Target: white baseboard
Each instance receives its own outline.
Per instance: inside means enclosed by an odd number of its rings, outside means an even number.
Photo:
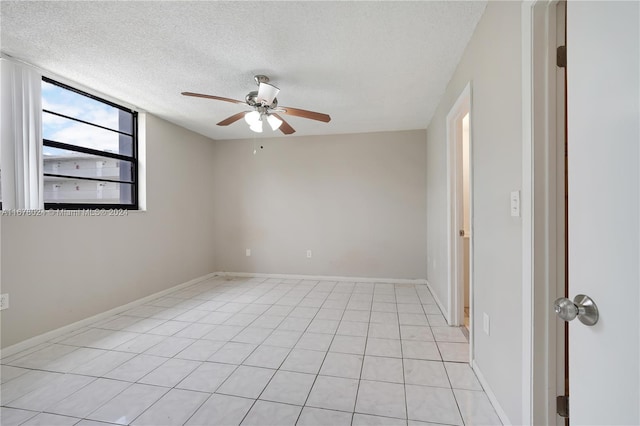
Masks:
[[[445,318],[448,318],[448,311],[442,303],[438,297],[436,292],[434,291],[432,287],[428,281],[426,281],[426,284],[437,305]]]
[[[474,359],[472,363],[472,368],[481,384],[484,390],[495,410],[503,425],[512,425],[506,413],[501,406],[477,364]]]
[[[243,277],[275,278],[282,279],[294,279],[309,280],[328,281],[351,282],[389,283],[400,284],[410,284],[423,285],[427,284],[427,280],[423,279],[372,278],[370,277],[354,277],[336,276],[314,275],[284,274],[251,273],[241,272],[218,272],[217,274],[222,276]]]
[[[219,273],[211,273],[152,294],[115,308],[45,333],[28,339],[8,347],[0,350],[0,358],[5,358],[30,348],[91,324],[111,316],[130,309],[146,302],[163,296],[172,292],[192,285],[220,275]]]

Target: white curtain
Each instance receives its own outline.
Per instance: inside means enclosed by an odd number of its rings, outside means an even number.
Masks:
[[[0,126],[1,130],[0,151],[0,159],[2,202],[2,209],[43,209],[43,186],[41,84],[41,74],[29,66],[3,58],[0,61],[1,93]]]

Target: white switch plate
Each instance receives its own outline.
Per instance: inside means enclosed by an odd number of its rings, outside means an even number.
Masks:
[[[8,309],[9,307],[9,294],[7,293],[5,294],[1,294],[0,297],[0,310]]]
[[[312,258],[312,252],[311,250],[307,250],[306,255],[307,258]]]
[[[483,313],[483,331],[488,335],[490,335],[490,319],[488,314],[487,313]]]
[[[251,249],[246,249],[246,256],[249,257],[251,256]]]
[[[513,191],[510,195],[510,208],[511,216],[514,217],[519,217],[520,215],[520,191]]]

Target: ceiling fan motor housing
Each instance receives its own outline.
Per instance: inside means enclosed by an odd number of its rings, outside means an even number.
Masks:
[[[265,106],[262,102],[258,102],[257,98],[258,96],[258,91],[251,91],[250,93],[246,95],[245,100],[247,104],[253,107],[265,107],[269,109],[273,109],[277,107],[278,103],[277,98],[274,98],[271,104]]]

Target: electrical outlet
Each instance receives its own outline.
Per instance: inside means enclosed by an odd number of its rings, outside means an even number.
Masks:
[[[246,256],[249,257],[251,256],[251,249],[246,249]]]
[[[307,258],[312,258],[312,252],[311,250],[307,250],[306,255]]]
[[[483,313],[483,332],[484,330],[485,334],[490,335],[490,318],[488,314],[487,313]]]
[[[0,310],[8,309],[9,307],[9,295],[8,293],[6,294],[1,294],[0,297]]]

